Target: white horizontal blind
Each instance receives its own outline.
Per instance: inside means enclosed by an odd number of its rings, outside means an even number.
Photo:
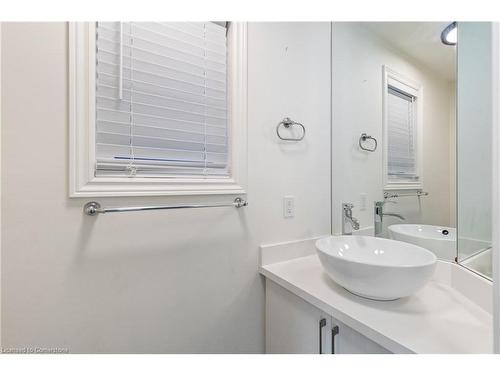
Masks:
[[[148,177],[225,176],[229,175],[228,154],[228,137],[226,81],[226,28],[212,23],[208,23],[99,22],[96,28],[96,176],[133,176]]]
[[[389,178],[398,179],[417,180],[416,143],[416,99],[415,97],[392,86],[388,86],[388,172]]]

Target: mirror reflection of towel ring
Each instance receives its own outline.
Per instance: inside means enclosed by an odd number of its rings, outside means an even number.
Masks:
[[[293,141],[297,142],[302,140],[305,136],[306,131],[304,125],[298,122],[294,121],[287,117],[286,117],[277,125],[276,129],[276,133],[278,137],[282,140],[287,141]],[[285,137],[280,134],[280,130],[281,126],[285,127],[287,129],[291,128],[291,127],[295,125],[296,125],[302,128],[302,133],[300,137],[294,138],[289,137]]]
[[[367,133],[362,133],[359,139],[359,146],[362,150],[370,152],[374,152],[377,148],[378,142],[377,144],[377,140],[373,137],[366,134]],[[374,140],[373,145],[370,149],[370,147],[364,147],[362,143],[362,142],[366,142],[368,140]]]

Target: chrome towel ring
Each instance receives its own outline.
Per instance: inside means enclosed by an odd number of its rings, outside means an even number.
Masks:
[[[359,139],[359,146],[362,150],[366,151],[373,152],[377,149],[377,145],[378,145],[376,138],[373,137],[366,134],[367,133],[362,133]],[[363,146],[362,142],[366,142],[368,140],[373,140],[374,142],[372,147],[365,147]]]
[[[306,130],[303,124],[300,123],[292,120],[288,117],[286,117],[277,125],[276,130],[277,135],[281,140],[288,141],[293,141],[297,142],[302,140],[305,136]],[[296,125],[302,128],[302,132],[301,136],[297,137],[298,138],[285,137],[280,134],[280,129],[282,125],[286,128],[288,129],[293,126]]]

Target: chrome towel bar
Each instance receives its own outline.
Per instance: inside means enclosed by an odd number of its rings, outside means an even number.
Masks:
[[[101,206],[99,203],[94,201],[86,203],[84,206],[83,211],[86,215],[93,216],[100,214],[118,212],[144,211],[153,210],[163,210],[187,208],[200,208],[223,207],[234,207],[239,208],[247,206],[249,202],[239,197],[230,203],[199,204],[187,204],[175,205],[153,206],[145,206],[123,207],[110,207],[106,208]]]
[[[418,196],[416,197],[424,196],[428,196],[429,194],[428,192],[424,192],[420,190],[417,190],[419,191],[408,193],[400,193],[384,192],[384,199],[395,198],[409,196]]]

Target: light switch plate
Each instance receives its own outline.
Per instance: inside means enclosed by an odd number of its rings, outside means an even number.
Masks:
[[[294,217],[295,212],[294,201],[294,197],[292,196],[285,196],[283,199],[283,217],[286,218],[290,218]]]

